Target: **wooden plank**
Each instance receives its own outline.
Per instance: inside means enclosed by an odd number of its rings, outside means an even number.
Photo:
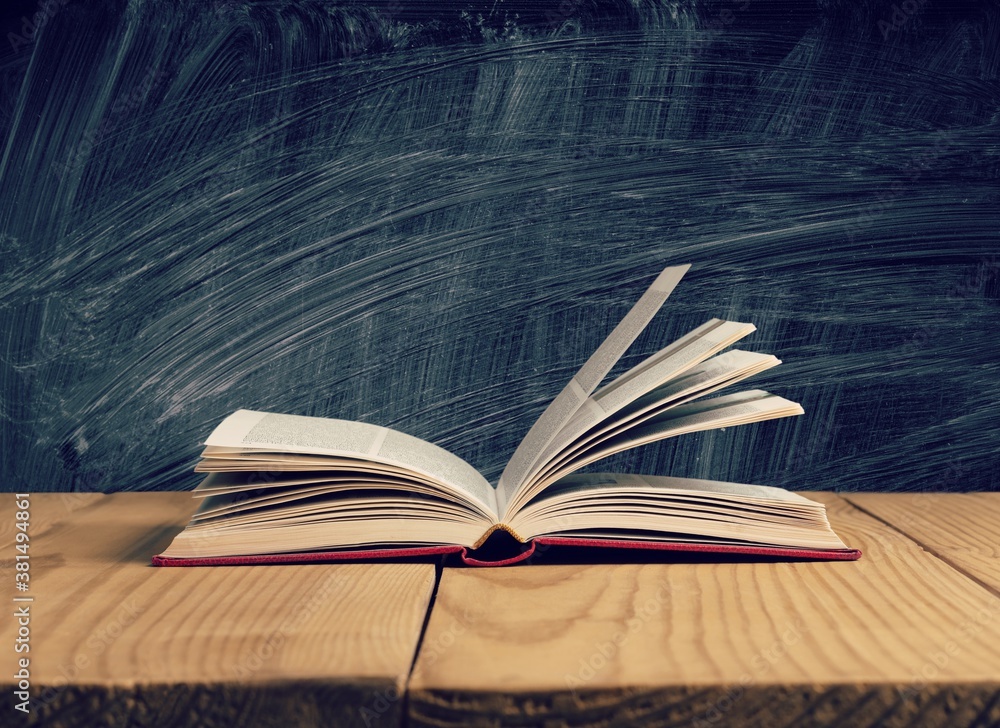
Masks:
[[[1000,595],[1000,493],[931,493],[895,494],[872,493],[844,494],[845,499],[901,531],[930,551],[959,570],[993,590],[995,594]]]
[[[150,556],[161,551],[186,521],[195,505],[189,493],[138,493],[70,500],[59,494],[31,495],[30,650],[31,713],[25,725],[249,725],[253,726],[401,724],[403,691],[434,585],[435,570],[432,564],[359,564],[186,568],[157,568],[149,565]],[[13,495],[0,498],[0,578],[8,595],[14,591]],[[7,703],[4,715],[12,714],[15,666],[15,624],[5,619],[0,634],[0,674]]]
[[[832,524],[847,543],[866,552],[859,562],[540,565],[517,569],[445,570],[410,684],[409,717],[412,726],[469,726],[852,725],[985,725],[1000,722],[1000,600],[899,533],[833,495],[808,494],[827,503]]]

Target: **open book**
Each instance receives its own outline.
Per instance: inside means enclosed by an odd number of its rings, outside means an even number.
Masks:
[[[857,559],[861,553],[846,546],[830,528],[823,504],[778,488],[671,477],[577,472],[589,464],[628,449],[686,433],[758,422],[803,413],[798,404],[757,389],[707,398],[710,394],[781,363],[774,356],[733,349],[719,353],[755,329],[754,325],[712,319],[605,385],[599,385],[665,301],[689,266],[666,268],[529,430],[513,454],[495,487],[464,460],[433,444],[395,430],[361,422],[240,410],[225,419],[210,435],[196,471],[209,473],[193,494],[202,501],[190,523],[153,562],[158,565],[278,563],[458,553],[467,564],[512,563],[528,558],[537,545],[576,545],[754,554],[824,559]],[[486,562],[477,551],[498,530],[513,544],[526,544],[511,555]]]

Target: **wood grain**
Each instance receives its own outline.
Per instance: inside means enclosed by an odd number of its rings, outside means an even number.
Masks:
[[[1000,599],[899,533],[834,495],[809,494],[828,503],[831,522],[847,544],[866,552],[859,562],[558,565],[492,570],[445,570],[410,685],[409,716],[412,725],[604,726],[609,725],[979,725],[1000,722]]]
[[[985,585],[1000,597],[1000,493],[926,493],[889,494],[873,493],[844,494],[846,500],[903,532],[922,546],[967,575]]]
[[[150,556],[160,551],[187,520],[195,505],[188,493],[136,493],[68,501],[57,493],[31,497],[31,675],[33,708],[28,725],[63,726],[116,725],[249,725],[253,726],[398,725],[401,717],[401,697],[434,585],[433,564],[350,564],[271,567],[156,568],[149,566]],[[0,500],[0,554],[3,558],[0,580],[13,592],[13,495]],[[12,693],[14,625],[5,619],[0,634],[0,667],[7,703]]]

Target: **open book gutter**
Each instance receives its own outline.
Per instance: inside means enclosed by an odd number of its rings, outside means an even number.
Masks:
[[[861,553],[846,546],[831,529],[822,504],[780,488],[650,475],[578,473],[582,468],[618,452],[679,435],[803,414],[799,404],[758,389],[710,397],[720,390],[781,363],[774,356],[727,348],[756,329],[750,324],[711,319],[602,387],[601,382],[661,307],[689,266],[666,268],[531,427],[494,486],[465,461],[436,445],[388,428],[361,422],[241,410],[229,416],[211,433],[196,471],[209,473],[194,493],[201,505],[189,524],[153,562],[158,565],[203,565],[327,561],[459,554],[466,564],[481,565],[515,563],[529,557],[538,545],[621,549],[622,559],[632,550],[681,551],[765,557],[853,560]]]

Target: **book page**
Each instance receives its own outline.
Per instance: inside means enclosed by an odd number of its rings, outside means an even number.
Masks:
[[[754,507],[771,504],[772,501],[780,501],[782,509],[798,506],[811,510],[822,509],[822,504],[780,487],[703,479],[626,473],[576,473],[562,479],[553,485],[538,502],[553,500],[576,500],[583,496],[616,493],[660,493],[670,496],[681,496],[690,495],[700,500],[707,498],[718,498],[736,501]]]
[[[298,492],[286,493],[285,497],[249,502],[231,494],[215,495],[205,499],[191,521],[191,525],[215,525],[227,528],[234,528],[254,524],[264,527],[282,526],[292,521],[326,521],[374,517],[399,518],[416,517],[477,524],[480,529],[488,528],[481,518],[458,506],[431,497],[400,493],[396,496],[388,495],[383,491],[350,490],[338,492],[324,492],[301,496]]]
[[[712,319],[648,358],[590,396],[552,439],[526,476],[524,486],[530,488],[531,480],[546,469],[553,458],[579,438],[613,414],[659,387],[682,375],[756,329],[750,324]],[[510,514],[514,501],[522,498],[514,498],[506,503],[505,515]]]
[[[713,357],[688,370],[681,376],[677,377],[637,398],[614,414],[614,418],[607,418],[598,423],[603,428],[632,418],[636,415],[659,409],[667,402],[677,402],[690,395],[700,397],[712,391],[718,386],[729,386],[780,364],[780,360],[776,356],[735,349],[731,350]]]
[[[668,410],[715,392],[781,363],[775,356],[742,351],[734,349],[703,362],[676,378],[638,398],[611,415],[591,421],[589,429],[583,428],[586,423],[576,422],[588,417],[587,408],[581,410],[567,428],[584,432],[572,439],[560,450],[547,453],[543,466],[538,469],[533,478],[543,479],[550,473],[560,469],[587,451],[597,447],[601,442],[622,434],[632,428],[660,417]],[[515,507],[525,502],[519,499]],[[530,484],[526,491],[532,490]]]
[[[560,481],[542,497],[517,514],[510,525],[523,539],[545,535],[561,535],[610,539],[698,542],[734,542],[800,548],[842,549],[846,547],[830,528],[823,504],[779,488],[736,483],[658,476],[597,473],[574,475]]]
[[[744,392],[694,402],[669,409],[662,415],[607,440],[599,442],[595,448],[586,451],[541,479],[532,483],[530,491],[526,491],[527,501],[535,497],[549,485],[589,464],[619,452],[686,433],[739,425],[802,414],[803,410],[799,404],[761,390],[751,390]]]
[[[209,475],[192,493],[196,500],[224,496],[245,505],[274,501],[288,500],[342,492],[398,492],[409,497],[416,496],[425,496],[455,505],[477,515],[480,520],[486,519],[487,526],[493,523],[493,515],[476,503],[455,495],[449,491],[414,480],[368,474],[351,475],[286,472],[277,473],[282,477],[269,480],[262,484],[257,482],[256,473],[215,472]]]
[[[248,489],[241,487],[224,487],[222,483],[217,482],[197,491],[195,495],[203,504],[194,518],[196,520],[205,516],[222,512],[231,513],[277,504],[316,498],[333,494],[345,494],[372,493],[382,496],[393,493],[409,498],[426,497],[433,499],[446,510],[460,508],[466,513],[472,513],[481,523],[483,515],[471,509],[465,501],[444,499],[440,492],[429,488],[388,481],[370,480],[360,482],[345,478],[337,481],[289,479],[283,486],[264,489]],[[207,480],[218,477],[225,474],[212,474]],[[218,504],[209,506],[204,503]],[[489,527],[488,521],[483,528]]]
[[[405,515],[399,512],[397,504],[386,502],[382,510],[373,509],[361,516],[351,517],[331,513],[323,517],[289,518],[275,525],[247,523],[226,527],[210,522],[192,525],[177,535],[162,556],[174,558],[193,558],[335,550],[380,549],[409,546],[456,544],[472,547],[483,533],[483,524],[443,519],[437,515],[412,512]]]
[[[657,277],[649,288],[536,421],[516,449],[501,475],[497,488],[497,501],[501,512],[524,481],[542,453],[563,426],[570,420],[659,310],[690,266],[668,267]]]
[[[672,345],[652,356],[595,393],[591,399],[603,413],[608,414],[615,412],[645,394],[666,383],[756,330],[753,324],[733,322],[714,319],[692,332],[693,336],[681,346]]]
[[[431,443],[395,430],[366,423],[324,418],[239,410],[221,423],[206,441],[207,447],[240,448],[251,450],[277,450],[283,452],[346,457],[389,464],[428,477],[484,506],[493,514],[497,513],[495,492],[487,480],[470,465],[455,455]]]

